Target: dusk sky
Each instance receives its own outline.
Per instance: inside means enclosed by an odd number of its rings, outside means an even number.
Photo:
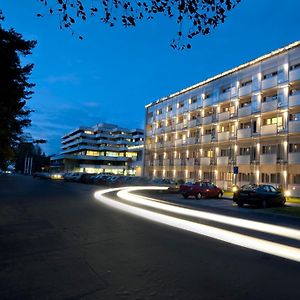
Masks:
[[[148,103],[250,60],[300,39],[299,0],[243,0],[229,15],[226,21],[208,35],[195,37],[192,42],[192,49],[183,51],[173,50],[170,46],[171,39],[176,35],[177,27],[174,20],[162,17],[149,21],[143,20],[134,28],[125,29],[120,26],[110,28],[94,20],[76,27],[75,32],[84,36],[84,40],[81,41],[67,30],[60,31],[57,17],[36,18],[36,14],[45,10],[37,0],[0,0],[0,6],[6,18],[4,28],[13,27],[27,39],[36,39],[39,43],[28,60],[36,65],[30,81],[36,83],[34,96],[28,103],[28,107],[36,111],[31,115],[32,125],[29,131],[34,138],[45,138],[48,142],[43,148],[47,154],[60,153],[60,136],[79,126],[87,126],[102,122],[108,122],[131,128],[137,127],[143,128],[145,111],[144,106]]]

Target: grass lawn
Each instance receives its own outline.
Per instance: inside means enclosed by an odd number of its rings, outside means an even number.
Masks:
[[[300,198],[294,197],[287,197],[287,202],[295,203],[299,203],[300,205]]]

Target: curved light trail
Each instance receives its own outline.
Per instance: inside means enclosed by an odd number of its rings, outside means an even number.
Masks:
[[[118,191],[121,198],[124,197],[125,200],[144,205],[149,206],[150,202],[157,199],[148,198],[131,194],[129,192],[140,190],[161,190],[161,187],[127,187],[123,188],[117,188],[102,190],[95,193],[95,198],[101,202],[109,206],[143,218],[149,220],[159,223],[168,225],[173,227],[209,237],[246,248],[262,252],[295,261],[300,262],[300,249],[293,247],[253,237],[203,224],[185,220],[181,218],[170,216],[160,213],[155,212],[142,208],[123,203],[105,196],[105,194]],[[158,206],[151,205],[151,207],[175,212],[164,206],[159,206],[163,203],[155,202]],[[184,208],[173,206],[184,211],[177,213],[191,216],[191,214],[187,214]],[[206,219],[214,221],[214,220],[210,218],[206,214]],[[217,222],[221,222],[220,218]],[[264,232],[267,232],[265,227]],[[171,207],[171,205],[164,204]],[[270,224],[260,223],[263,224],[268,225]],[[244,219],[236,218],[240,220]],[[127,193],[122,193],[127,191]]]
[[[172,205],[160,202],[156,199],[142,196],[130,193],[139,190],[145,190],[162,189],[155,187],[128,187],[128,188],[121,190],[117,193],[118,197],[134,203],[171,212],[193,217],[196,217],[225,224],[266,233],[290,238],[296,240],[300,240],[300,230],[290,228],[256,221],[253,221],[235,217],[226,216],[219,214],[200,211]]]

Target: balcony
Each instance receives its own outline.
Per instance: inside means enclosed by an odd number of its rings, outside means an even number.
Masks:
[[[226,112],[223,112],[218,115],[218,119],[219,123],[221,121],[229,120],[230,115],[229,111],[224,111]]]
[[[265,102],[264,101],[261,106],[261,110],[262,114],[264,112],[276,110],[278,105],[278,101],[276,98],[276,100]]]
[[[212,123],[212,115],[210,115],[203,118],[203,123],[202,124],[204,125]]]
[[[230,135],[229,131],[225,131],[227,132],[221,132],[217,133],[217,140],[220,141],[229,141],[229,135]]]
[[[222,101],[227,100],[231,98],[231,90],[228,91],[224,93],[221,93],[219,96],[219,100]]]
[[[295,69],[289,72],[289,77],[290,81],[293,81],[300,80],[300,68],[296,68],[298,69]]]
[[[184,126],[183,123],[180,123],[176,124],[175,128],[177,129],[175,130],[182,130]]]
[[[172,126],[166,126],[165,128],[165,132],[169,132],[172,131]]]
[[[196,102],[189,105],[189,111],[193,111],[197,109],[198,107],[198,103]]]
[[[154,160],[153,161],[153,166],[159,166],[160,165],[160,161],[156,159]]]
[[[217,164],[218,166],[223,165],[228,165],[229,161],[229,157],[227,156],[223,156],[225,157],[217,157]]]
[[[164,159],[163,162],[163,166],[169,166],[170,164],[170,160],[168,159]]]
[[[290,121],[289,124],[289,132],[291,133],[300,132],[300,121]]]
[[[167,148],[173,147],[173,142],[171,141],[167,141],[164,143],[164,147]]]
[[[300,104],[300,94],[297,94],[289,96],[289,106],[291,107],[295,106],[299,106]]]
[[[174,159],[174,166],[181,166],[181,159],[177,158],[178,159]]]
[[[261,135],[277,135],[277,125],[275,124],[270,124],[272,125],[267,125],[261,126]]]
[[[190,128],[198,126],[197,125],[197,120],[195,119],[190,120],[188,123],[188,127]]]
[[[189,166],[194,166],[195,164],[195,159],[193,158],[188,158],[186,161],[186,165]]]
[[[252,89],[252,84],[248,84],[248,85],[241,87],[240,86],[239,93],[240,98],[241,96],[245,96],[251,93]]]
[[[249,106],[245,106],[241,108],[238,109],[238,114],[239,118],[244,117],[251,115],[252,111],[250,104]]]
[[[196,144],[196,137],[189,137],[188,139],[188,143],[189,145],[193,145]]]
[[[246,165],[250,165],[250,155],[239,155],[238,157],[237,155],[236,161],[237,165],[241,165],[245,164]]]
[[[262,89],[265,90],[263,89],[268,89],[277,85],[277,76],[274,76],[263,80],[262,83]]]
[[[213,103],[213,102],[212,98],[208,98],[208,99],[203,100],[203,107],[207,107],[212,105]]]
[[[182,139],[179,139],[175,140],[175,147],[182,146],[183,142]]]
[[[201,158],[200,159],[200,166],[209,166],[210,164],[210,158],[208,157],[203,157]]]
[[[260,164],[262,164],[273,165],[277,163],[277,154],[261,154],[260,157]]]
[[[300,152],[296,152],[292,153],[288,153],[288,163],[291,164],[300,164]]]
[[[249,138],[251,137],[251,128],[246,128],[242,129],[238,129],[237,132],[237,137],[238,139]]]
[[[210,143],[212,139],[212,135],[210,134],[206,135],[203,135],[201,139],[201,143],[203,144],[204,143]]]

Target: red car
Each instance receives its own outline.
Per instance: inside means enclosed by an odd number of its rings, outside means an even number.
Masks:
[[[186,185],[182,185],[182,188],[180,188],[180,192],[183,196],[184,198],[188,198],[189,196],[193,196],[197,199],[201,199],[205,197],[214,198],[222,198],[223,194],[223,190],[219,188],[213,184],[209,182],[197,182],[189,186],[189,188],[188,189]]]

